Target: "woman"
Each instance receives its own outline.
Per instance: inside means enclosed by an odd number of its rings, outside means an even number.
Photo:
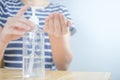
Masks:
[[[28,20],[30,18],[31,14],[31,10],[30,5],[34,6],[38,5],[37,6],[41,7],[41,9],[37,11],[36,10],[36,15],[39,19],[40,20],[39,23],[40,26],[43,26],[45,32],[47,33],[45,43],[45,57],[46,55],[45,62],[45,68],[48,69],[52,70],[54,69],[63,70],[67,70],[70,63],[71,63],[72,58],[72,54],[69,43],[70,31],[73,35],[74,29],[72,26],[73,26],[70,21],[71,19],[69,16],[68,10],[63,6],[61,5],[55,5],[47,0],[7,0],[0,0],[0,41],[0,61],[3,57],[4,54],[4,67],[7,68],[16,69],[20,69],[22,66],[22,36],[24,36],[24,34],[32,29],[33,29],[34,23]]]

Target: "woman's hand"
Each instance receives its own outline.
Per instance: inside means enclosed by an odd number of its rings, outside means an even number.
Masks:
[[[0,38],[3,42],[8,43],[9,41],[18,39],[24,35],[25,33],[33,28],[34,24],[30,21],[22,17],[22,16],[24,13],[29,7],[27,4],[26,6],[25,6],[22,8],[20,10],[17,14],[16,16],[8,18],[8,19],[5,25],[0,34]]]
[[[66,19],[63,14],[57,13],[58,12],[54,13],[48,16],[48,18],[46,20],[45,24],[44,31],[48,33],[50,36],[61,37],[65,35],[71,33],[69,31],[69,27],[71,24],[71,22]]]
[[[58,70],[67,70],[69,65],[70,64],[72,59],[72,55],[69,42],[70,35],[69,26],[71,26],[71,22],[66,19],[63,14],[56,13],[52,13],[54,14],[49,15],[47,19],[46,20],[46,21],[44,29],[49,35],[51,45],[52,53],[53,60]]]

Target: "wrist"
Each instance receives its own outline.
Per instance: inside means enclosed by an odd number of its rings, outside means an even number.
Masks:
[[[56,41],[60,42],[64,40],[64,39],[63,35],[62,37],[57,37],[53,35],[49,35],[50,42],[51,41],[55,42],[53,41],[57,42]]]
[[[67,34],[58,36],[52,35],[49,34],[49,38],[55,40],[64,40],[69,38],[70,37],[70,33]]]
[[[60,37],[49,36],[50,42],[52,47],[54,44],[57,46],[62,46],[62,48],[67,46],[66,45],[70,44],[69,43],[69,38],[70,37],[66,36],[62,37],[64,36]],[[56,45],[56,44],[57,44],[58,45]]]

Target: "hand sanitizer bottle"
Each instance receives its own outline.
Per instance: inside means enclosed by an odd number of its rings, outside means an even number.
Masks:
[[[45,74],[45,70],[44,57],[44,34],[43,30],[39,27],[39,21],[36,15],[35,16],[36,8],[37,7],[31,7],[32,13],[32,15],[29,20],[33,22],[36,26],[33,27],[35,28],[31,31],[26,33],[23,39],[23,77],[39,77],[44,78]]]

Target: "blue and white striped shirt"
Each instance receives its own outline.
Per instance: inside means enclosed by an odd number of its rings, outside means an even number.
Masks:
[[[5,68],[16,69],[21,69],[22,67],[22,54],[23,40],[21,37],[20,39],[13,41],[10,42],[7,47],[5,51],[4,58],[4,66]],[[0,27],[4,27],[4,26],[6,22],[8,17],[12,17],[12,16],[16,15],[16,14],[24,4],[20,1],[22,0],[0,0]],[[36,11],[36,15],[39,19],[39,26],[44,26],[46,17],[50,14],[54,12],[56,12],[63,13],[66,17],[68,19],[71,21],[70,15],[67,9],[62,5],[57,5],[52,3],[51,2],[48,6],[43,9],[39,9]],[[49,38],[47,32],[45,35],[45,43],[44,47],[45,51],[44,54],[45,52],[45,68],[51,70],[53,70],[55,67],[55,65],[52,58],[52,54]],[[31,10],[32,9],[29,9],[25,12],[24,17],[28,19],[32,15]],[[73,34],[75,31],[74,26],[73,24],[70,28],[71,33]]]

